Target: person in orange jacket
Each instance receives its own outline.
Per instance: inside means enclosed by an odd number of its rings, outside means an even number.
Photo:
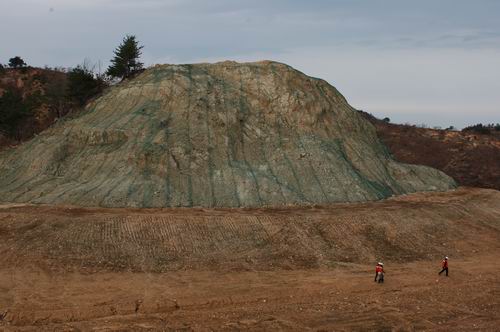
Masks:
[[[383,263],[379,262],[376,267],[376,272],[374,281],[376,282],[383,283],[384,281],[384,274]]]
[[[446,272],[446,276],[448,277],[448,258],[447,256],[445,257],[444,258],[442,262],[442,269],[439,273],[440,276],[442,274],[440,273]]]

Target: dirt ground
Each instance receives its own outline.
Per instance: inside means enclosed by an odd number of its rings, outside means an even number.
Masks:
[[[499,255],[484,255],[471,256],[469,260],[450,261],[450,277],[438,276],[439,262],[422,262],[387,266],[386,282],[382,285],[373,282],[373,267],[366,265],[346,265],[331,269],[290,271],[232,272],[219,273],[210,271],[157,273],[109,273],[52,275],[46,271],[35,269],[4,269],[0,272],[1,290],[0,303],[5,315],[0,327],[4,331],[70,331],[183,330],[187,331],[250,330],[312,330],[316,331],[347,330],[432,330],[469,331],[473,330],[496,331],[500,322],[500,264]]]
[[[83,209],[72,207],[5,205],[0,208],[0,331],[134,331],[149,330],[180,331],[260,330],[331,331],[353,330],[400,331],[425,330],[496,331],[500,322],[500,195],[497,191],[462,188],[454,192],[410,195],[376,203],[346,204],[321,207],[277,209],[185,209],[163,210]],[[386,280],[384,284],[373,283],[374,265],[380,258],[386,265]],[[442,254],[450,255],[450,277],[438,276]]]

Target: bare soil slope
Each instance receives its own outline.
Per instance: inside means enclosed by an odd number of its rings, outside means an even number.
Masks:
[[[325,207],[266,209],[103,209],[49,206],[5,205],[0,208],[0,330],[12,331],[95,330],[101,331],[148,330],[254,330],[403,330],[495,330],[500,322],[498,315],[500,308],[500,191],[461,188],[447,193],[421,193],[373,203],[342,204]],[[386,263],[386,284],[380,285],[373,283],[373,265],[379,259]],[[450,256],[450,277],[438,278],[439,262],[444,253]]]
[[[0,153],[0,201],[69,204],[84,206],[128,207],[168,207],[173,206],[234,207],[243,206],[252,207],[341,202],[369,201],[417,191],[447,190],[455,187],[454,181],[443,173],[432,168],[395,162],[378,139],[372,125],[358,114],[338,91],[323,80],[309,77],[286,65],[272,62],[245,63],[224,62],[215,64],[165,65],[148,69],[137,77],[113,88],[88,106],[87,111],[79,117],[58,124],[22,146]]]
[[[331,267],[340,262],[362,263],[382,258],[397,261],[409,261],[438,258],[444,253],[458,257],[471,248],[491,248],[500,246],[499,235],[500,192],[475,189],[462,189],[448,193],[415,195],[374,203],[337,205],[330,207],[267,209],[221,209],[211,210],[193,209],[135,210],[113,209],[86,209],[74,207],[26,206],[0,209],[0,264],[36,263],[69,269],[100,269],[162,272],[172,270],[199,269],[267,269],[277,267],[285,269]]]
[[[500,136],[497,132],[488,135],[471,132],[463,132],[447,130],[440,130],[425,128],[418,128],[414,126],[394,124],[387,123],[365,113],[361,113],[375,125],[378,136],[391,152],[396,160],[406,163],[426,165],[441,170],[455,179],[460,185],[495,189],[500,190]]]

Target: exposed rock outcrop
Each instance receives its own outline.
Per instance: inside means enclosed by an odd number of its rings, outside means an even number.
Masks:
[[[454,181],[443,173],[430,167],[402,164],[394,161],[378,139],[373,126],[353,109],[339,92],[325,81],[307,76],[283,64],[265,61],[256,63],[223,62],[214,64],[164,65],[149,69],[134,79],[114,87],[87,107],[87,111],[77,118],[61,122],[37,137],[15,149],[4,151],[0,154],[0,201],[47,203],[64,203],[88,206],[122,206],[155,207],[180,206],[230,207],[365,201],[418,191],[445,190],[455,187]]]

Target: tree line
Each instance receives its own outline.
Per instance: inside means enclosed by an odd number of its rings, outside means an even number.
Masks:
[[[494,124],[493,123],[489,124],[484,124],[480,123],[478,124],[469,126],[462,129],[463,132],[471,132],[475,133],[488,135],[493,133],[494,132],[500,132],[500,123]]]
[[[140,62],[143,46],[140,46],[134,35],[126,35],[116,49],[110,65],[104,73],[96,70],[96,66],[85,61],[81,64],[66,71],[57,68],[52,70],[64,74],[60,79],[49,75],[50,70],[46,70],[45,73],[37,74],[36,80],[40,81],[47,90],[43,93],[36,92],[29,94],[15,86],[4,86],[0,91],[0,134],[16,139],[20,139],[19,134],[20,126],[35,115],[35,111],[44,104],[50,106],[58,117],[65,115],[69,110],[82,107],[91,99],[101,94],[110,85],[118,81],[122,81],[130,78],[143,70],[144,63]],[[0,77],[10,70],[26,73],[31,68],[21,56],[13,56],[5,66],[0,63]]]

